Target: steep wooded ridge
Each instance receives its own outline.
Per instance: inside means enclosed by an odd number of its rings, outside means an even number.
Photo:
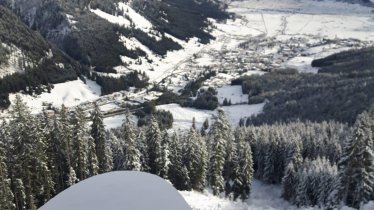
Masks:
[[[129,2],[116,0],[107,0],[103,1],[95,0],[88,1],[32,0],[0,0],[1,10],[1,25],[6,30],[1,30],[0,34],[2,45],[16,45],[27,58],[34,59],[33,64],[47,56],[50,48],[56,60],[52,61],[54,68],[49,67],[49,73],[55,72],[53,76],[46,75],[48,80],[32,81],[35,85],[62,82],[76,77],[76,71],[80,76],[80,71],[89,77],[89,68],[94,66],[93,70],[98,72],[115,73],[114,67],[124,64],[120,56],[136,59],[140,57],[147,57],[145,51],[136,47],[129,47],[121,41],[122,36],[129,39],[134,38],[152,51],[155,55],[164,56],[168,51],[181,49],[183,47],[167,35],[171,35],[182,40],[187,40],[194,37],[198,38],[200,42],[205,43],[214,38],[206,30],[209,23],[207,19],[211,17],[221,19],[229,17],[217,2],[205,0],[199,1],[190,0],[166,1],[149,1],[137,0]],[[119,7],[119,2],[124,3],[146,18],[154,25],[147,31],[135,26],[136,25],[123,8]],[[126,26],[111,22],[97,15],[92,11],[97,9],[111,15],[120,16],[130,21],[130,25]],[[3,78],[0,82],[4,84],[3,93],[13,92],[27,89],[23,86],[18,88],[8,87],[7,78]],[[0,46],[1,58],[5,64],[6,51],[4,47]],[[80,65],[75,67],[72,63],[74,59]],[[10,77],[16,79],[20,78],[18,74]],[[65,70],[56,72],[59,66]],[[42,71],[43,65],[39,65],[38,70]],[[57,49],[61,50],[66,56],[60,53]],[[16,27],[7,27],[15,24]],[[148,63],[153,61],[147,58]],[[61,63],[70,65],[57,65]],[[28,81],[24,81],[29,86]],[[72,58],[70,62],[68,57]]]
[[[127,12],[120,10],[117,3],[122,1],[117,0],[93,1],[60,1],[56,0],[44,1],[37,0],[29,1],[19,0],[13,1],[5,0],[1,0],[0,3],[9,7],[31,28],[37,31],[49,41],[57,46],[73,58],[86,64],[106,69],[106,71],[110,71],[112,67],[119,65],[121,62],[119,55],[127,56],[133,58],[144,55],[144,52],[139,49],[134,50],[128,49],[119,42],[119,38],[122,34],[126,37],[134,37],[157,54],[164,55],[169,50],[181,49],[180,45],[165,36],[164,31],[184,40],[194,37],[197,37],[206,42],[213,37],[203,30],[207,25],[206,18],[210,17],[219,18],[227,18],[226,13],[222,12],[217,4],[206,0],[198,2],[193,0],[181,1],[143,1],[141,0],[131,1],[131,6],[146,17],[150,22],[155,23],[154,31],[161,34],[158,40],[152,35],[133,27],[120,27],[115,24],[111,24],[107,21],[93,14],[89,9],[99,9],[109,14],[123,14]],[[70,16],[72,20],[68,20]]]
[[[5,105],[9,104],[7,97],[8,93],[22,90],[29,93],[38,92],[42,91],[38,85],[45,85],[52,83],[63,82],[72,79],[76,79],[76,72],[79,72],[79,66],[70,58],[44,40],[42,36],[28,28],[25,24],[20,21],[18,17],[13,14],[6,8],[0,5],[0,75],[2,78],[0,81],[0,93],[2,100],[0,105]]]

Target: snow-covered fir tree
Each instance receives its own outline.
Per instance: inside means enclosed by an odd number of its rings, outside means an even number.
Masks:
[[[136,144],[137,142],[137,148],[139,148],[140,156],[141,170],[144,171],[148,172],[150,171],[149,162],[149,158],[148,149],[147,140],[145,136],[146,135],[146,131],[143,129],[139,128],[138,130],[137,139]]]
[[[231,128],[230,126],[226,132],[230,133],[230,135],[226,134],[226,153],[224,169],[223,173],[225,181],[226,181],[225,186],[225,191],[227,195],[231,193],[232,191],[232,185],[229,183],[232,183],[235,178],[235,173],[234,175],[235,167],[236,163],[235,162],[238,158],[239,152],[235,150],[237,149],[236,142],[234,141],[234,137],[232,134]],[[226,121],[227,125],[229,125],[228,121]]]
[[[202,128],[201,126],[200,132],[201,136],[205,137],[207,133],[207,131],[209,128],[209,121],[207,118],[203,123]]]
[[[303,159],[301,155],[301,150],[299,144],[301,143],[297,140],[292,144],[294,144],[289,150],[288,154],[289,160],[287,160],[288,163],[284,173],[284,175],[282,179],[282,187],[283,185],[282,197],[286,200],[291,202],[291,203],[295,202],[296,191],[297,189],[298,184],[297,180],[297,173],[301,166],[303,162]]]
[[[91,137],[88,140],[88,145],[87,158],[88,164],[87,162],[88,172],[88,177],[97,175],[99,172],[100,166],[99,168],[99,163],[96,150],[95,140]]]
[[[45,139],[42,134],[40,126],[40,122],[31,115],[28,109],[18,95],[10,111],[12,117],[9,123],[9,135],[11,147],[9,148],[13,158],[9,162],[9,174],[12,178],[13,183],[12,184],[16,189],[14,193],[16,208],[24,206],[29,209],[36,209],[36,207],[45,203],[53,195],[53,183],[50,171],[48,167],[46,152],[46,146]]]
[[[205,185],[206,174],[207,168],[207,156],[206,145],[204,141],[194,127],[192,126],[185,140],[184,153],[184,163],[186,167],[189,172],[190,186],[187,188],[202,191]]]
[[[123,165],[124,167],[125,157],[125,153],[124,149],[125,149],[124,141],[122,138],[118,138],[113,131],[108,131],[106,134],[106,138],[107,138],[109,143],[112,156],[113,167],[112,167],[114,171],[120,170],[124,170]]]
[[[70,186],[69,182],[70,168],[71,170],[70,158],[68,154],[69,149],[68,148],[68,143],[66,138],[63,138],[67,135],[63,131],[62,125],[55,115],[51,119],[44,113],[44,134],[46,139],[47,145],[47,151],[49,167],[51,171],[53,180],[55,184],[55,192],[58,193]]]
[[[88,148],[88,138],[86,124],[86,117],[83,111],[79,108],[78,107],[75,111],[72,121],[73,129],[73,143],[72,147],[73,153],[72,165],[75,171],[78,181],[81,181],[87,178],[89,172],[88,169],[88,156],[87,152]]]
[[[286,200],[292,202],[292,203],[295,202],[295,197],[298,184],[297,180],[297,173],[295,169],[293,161],[291,161],[286,168],[285,175],[282,180],[282,188],[283,186],[282,197]]]
[[[225,182],[223,174],[224,167],[225,163],[226,153],[226,144],[227,134],[223,133],[227,130],[227,125],[225,125],[224,114],[223,112],[219,112],[219,116],[217,120],[213,125],[209,133],[210,145],[209,163],[208,180],[209,184],[213,191],[213,195],[218,195],[224,191],[225,186]]]
[[[170,152],[169,159],[170,161],[168,174],[168,178],[175,187],[176,189],[181,190],[188,190],[190,185],[188,172],[187,169],[183,163],[182,154],[182,145],[179,137],[177,133],[175,133],[171,136],[170,141],[170,147],[169,145]]]
[[[0,134],[0,209],[14,209],[15,205],[13,201],[14,197],[13,193],[11,189],[11,181],[8,175],[7,167],[5,159],[6,159],[5,148],[4,143],[5,139],[3,139],[4,135],[3,130]]]
[[[131,121],[129,112],[127,113],[125,122],[124,122],[122,126],[122,130],[123,134],[122,135],[123,140],[125,143],[124,148],[123,148],[125,156],[124,160],[123,167],[125,170],[129,170],[140,171],[142,167],[140,158],[141,154],[138,148],[136,136],[135,129]]]
[[[13,188],[14,199],[15,205],[17,210],[20,210],[27,209],[26,196],[24,184],[22,180],[23,179],[17,178],[13,180],[14,190]]]
[[[275,182],[274,176],[275,174],[276,156],[278,145],[278,143],[276,138],[276,134],[273,132],[272,131],[269,135],[269,142],[267,145],[265,153],[264,164],[264,172],[263,177],[264,181],[270,184],[274,184]]]
[[[161,175],[163,167],[165,166],[163,159],[162,148],[162,135],[157,121],[155,117],[153,116],[152,116],[149,127],[147,128],[146,135],[148,154],[149,157],[148,162],[149,160],[148,165],[150,169],[150,173],[158,175]]]
[[[248,142],[245,142],[244,131],[245,130],[239,129],[235,132],[236,134],[236,155],[235,155],[232,178],[233,179],[231,187],[232,192],[235,200],[240,197],[243,201],[244,200],[248,199],[250,194],[254,171],[253,166],[252,151],[250,146]]]
[[[374,165],[373,142],[373,134],[372,134],[370,118],[368,113],[365,112],[358,116],[353,132],[352,138],[348,138],[343,149],[343,155],[339,164],[339,184],[338,186],[340,198],[347,205],[357,208],[364,203],[368,202],[373,197],[374,177]]]
[[[165,179],[169,178],[167,177],[169,168],[170,160],[169,161],[170,151],[169,149],[170,139],[169,135],[165,129],[162,133],[161,150],[160,170],[159,176]]]
[[[103,121],[103,117],[100,109],[98,105],[95,103],[94,105],[94,109],[91,115],[92,120],[91,129],[91,136],[94,140],[95,146],[96,155],[98,162],[99,171],[98,171],[100,174],[103,173],[110,171],[110,169],[107,165],[108,161],[105,159],[107,158],[106,151],[106,146],[105,129]]]
[[[66,155],[68,159],[67,161],[70,165],[72,164],[73,154],[72,146],[73,142],[73,134],[74,128],[73,130],[72,124],[67,112],[67,108],[63,105],[62,105],[60,110],[59,117],[59,123],[61,127],[60,137],[65,143],[66,151]]]
[[[307,172],[305,169],[304,171],[300,172],[305,175],[300,175],[300,177],[297,182],[295,199],[294,204],[298,206],[299,207],[306,206],[310,205],[309,202],[307,191],[308,187],[307,188],[308,182],[308,177],[306,176]]]

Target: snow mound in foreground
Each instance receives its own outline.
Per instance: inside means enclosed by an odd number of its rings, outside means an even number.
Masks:
[[[191,209],[181,195],[171,185],[161,178],[150,174],[139,172],[121,171],[123,172],[113,172],[92,177],[77,184],[69,188],[58,195],[43,206],[40,210],[101,210],[105,209],[116,210],[130,209],[143,210],[189,210]]]

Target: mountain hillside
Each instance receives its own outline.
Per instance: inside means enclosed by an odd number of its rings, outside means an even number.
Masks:
[[[125,2],[116,0],[95,1],[41,1],[35,0],[31,1],[15,0],[17,1],[1,0],[0,3],[10,8],[31,28],[37,31],[49,41],[57,46],[73,58],[86,65],[96,67],[96,71],[107,72],[114,72],[113,68],[122,64],[121,56],[133,59],[146,56],[146,52],[138,47],[125,46],[122,38],[133,38],[156,54],[162,56],[170,50],[177,50],[183,48],[177,43],[164,33],[168,33],[180,39],[186,40],[197,36],[203,42],[207,42],[214,37],[204,30],[208,25],[207,18],[211,17],[218,18],[227,18],[226,14],[221,11],[218,5],[210,1],[196,1],[192,0],[174,1],[149,1],[137,0]],[[139,18],[143,18],[140,14],[144,16],[143,20],[149,22],[149,27],[145,28],[139,25]],[[114,22],[109,19],[119,19],[123,22]]]
[[[100,1],[66,1],[52,0],[48,1],[36,0],[0,0],[1,14],[0,27],[4,28],[0,33],[2,44],[0,48],[0,77],[9,76],[0,80],[5,106],[9,103],[7,99],[7,93],[23,90],[31,93],[43,91],[28,91],[36,86],[76,79],[76,75],[84,75],[98,82],[104,89],[103,94],[125,89],[131,86],[142,87],[146,85],[147,78],[138,75],[139,68],[133,66],[141,66],[162,60],[169,52],[183,49],[186,42],[193,38],[198,43],[207,43],[214,38],[208,30],[210,25],[208,18],[226,19],[228,15],[222,10],[221,3],[207,0],[196,1],[192,0],[174,1],[145,1],[141,0],[127,1],[110,0]],[[124,83],[114,88],[106,88],[111,83],[122,83],[111,78],[102,78],[102,73],[106,74],[119,73],[123,76]],[[28,73],[22,76],[13,74],[19,72],[26,72],[26,68]],[[15,87],[8,85],[10,79]],[[47,67],[48,65],[48,73],[44,73]],[[147,70],[154,71],[151,66]],[[25,80],[21,77],[30,77]],[[125,78],[130,73],[129,79]],[[32,76],[24,76],[32,73]]]
[[[71,59],[59,50],[48,43],[36,32],[30,29],[6,8],[0,6],[0,89],[0,93],[5,100],[0,103],[7,104],[6,96],[8,93],[22,90],[29,93],[42,92],[40,85],[47,85],[51,83],[63,82],[67,80],[71,80],[76,79],[79,66]]]

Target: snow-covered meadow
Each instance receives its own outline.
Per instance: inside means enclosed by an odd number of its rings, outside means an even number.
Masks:
[[[69,81],[64,83],[56,84],[54,86],[49,93],[42,93],[41,95],[33,96],[28,95],[24,94],[18,94],[30,109],[31,109],[32,113],[38,113],[42,111],[44,104],[50,104],[54,106],[59,107],[63,104],[68,107],[73,107],[85,102],[92,101],[99,99],[101,92],[101,87],[93,81],[87,79],[85,84],[82,80]],[[17,94],[10,94],[10,100],[14,101]]]
[[[291,205],[286,201],[281,198],[281,187],[274,185],[267,185],[257,180],[252,183],[251,198],[245,201],[237,200],[239,201],[233,201],[227,198],[214,196],[208,189],[202,193],[194,191],[184,191],[180,192],[187,202],[192,208],[194,210],[294,210],[299,209]]]

